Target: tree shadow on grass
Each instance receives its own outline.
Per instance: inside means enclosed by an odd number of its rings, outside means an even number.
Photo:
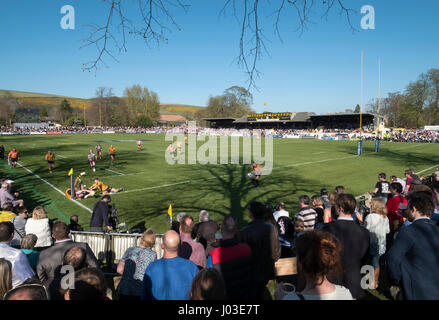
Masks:
[[[148,190],[148,207],[142,206],[142,215],[151,218],[165,217],[170,203],[164,202],[164,197],[172,197],[175,203],[174,212],[185,212],[192,215],[195,213],[198,218],[198,212],[203,209],[209,211],[215,221],[220,222],[224,216],[231,214],[236,220],[240,228],[246,225],[247,209],[252,201],[258,201],[272,204],[276,204],[281,201],[285,202],[294,208],[298,208],[297,202],[298,192],[311,195],[315,193],[321,187],[319,183],[301,177],[294,171],[278,174],[274,172],[270,175],[262,176],[259,187],[255,187],[248,175],[251,170],[250,165],[223,165],[191,166],[194,176],[201,176],[205,178],[192,180],[166,189],[154,189]],[[128,215],[123,215],[129,225],[138,223],[135,217]],[[140,198],[139,203],[144,202],[145,198]]]

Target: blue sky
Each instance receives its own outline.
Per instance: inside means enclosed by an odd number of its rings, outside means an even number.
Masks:
[[[219,17],[219,12],[226,0],[185,0],[192,5],[188,11],[174,10],[174,16],[181,29],[168,34],[168,43],[148,48],[143,41],[129,38],[127,45],[128,52],[116,56],[119,62],[106,58],[108,66],[91,73],[82,71],[82,64],[96,58],[97,50],[93,47],[79,49],[91,30],[84,26],[92,22],[104,23],[106,8],[102,0],[3,0],[0,9],[0,89],[50,93],[85,98],[93,97],[98,86],[112,87],[115,94],[121,96],[125,87],[140,84],[158,93],[161,102],[200,105],[206,105],[210,96],[219,94],[232,85],[247,86],[245,73],[234,61],[239,52],[240,27],[229,10],[227,16]],[[352,15],[352,24],[359,30],[353,33],[337,8],[331,12],[327,20],[320,19],[321,11],[310,17],[315,21],[303,34],[296,33],[297,17],[292,10],[283,14],[281,24],[282,43],[274,34],[272,13],[279,2],[271,0],[271,8],[266,1],[261,1],[260,21],[264,30],[269,55],[264,54],[256,65],[261,74],[256,81],[259,90],[252,90],[254,101],[253,107],[257,112],[308,111],[319,113],[343,111],[360,103],[360,71],[361,51],[364,50],[364,105],[378,96],[378,59],[381,59],[381,92],[384,97],[388,92],[403,91],[407,84],[431,68],[439,68],[439,1],[428,0],[406,1],[374,0],[344,0],[347,6],[357,11],[358,15]],[[75,9],[76,30],[64,30],[59,26],[62,16],[60,12],[62,5],[72,5]],[[375,30],[362,30],[360,9],[364,5],[372,5],[375,10]]]

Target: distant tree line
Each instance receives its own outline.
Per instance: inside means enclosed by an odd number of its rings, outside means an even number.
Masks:
[[[388,93],[387,97],[383,98],[380,103],[380,114],[384,115],[387,121],[386,126],[391,127],[420,128],[426,125],[439,125],[439,69],[430,69],[429,71],[420,75],[417,80],[409,83],[403,92],[394,92]],[[378,113],[378,99],[373,99],[367,106],[366,111]]]
[[[156,125],[160,115],[160,101],[157,93],[139,85],[134,85],[125,89],[122,97],[115,96],[111,87],[100,87],[96,90],[94,98],[88,100],[89,104],[78,107],[72,106],[68,98],[61,100],[58,105],[52,105],[41,103],[32,104],[28,99],[24,104],[10,94],[0,98],[0,125],[10,125],[17,120],[16,110],[21,109],[39,110],[40,121],[52,121],[59,122],[65,125],[110,126],[122,126],[151,127]],[[179,113],[188,120],[195,120],[200,125],[207,125],[203,118],[222,117],[233,117],[238,118],[252,112],[251,106],[253,102],[252,94],[246,89],[238,86],[232,86],[224,91],[223,94],[209,97],[207,108],[201,108],[194,112],[187,111]]]

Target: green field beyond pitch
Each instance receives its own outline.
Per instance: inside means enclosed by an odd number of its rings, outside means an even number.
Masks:
[[[21,152],[20,167],[11,170],[5,160],[0,169],[17,182],[16,186],[30,209],[37,205],[45,206],[51,218],[67,222],[72,214],[78,214],[81,223],[87,231],[93,206],[99,198],[91,198],[74,202],[67,199],[62,195],[69,186],[68,170],[73,167],[76,175],[85,170],[84,183],[90,186],[95,176],[111,187],[123,187],[125,191],[111,196],[118,210],[120,222],[126,222],[128,227],[151,228],[160,233],[170,228],[166,221],[168,206],[172,204],[174,215],[182,211],[192,215],[197,222],[200,209],[209,210],[213,219],[220,223],[224,215],[231,214],[237,219],[241,227],[248,223],[247,208],[249,203],[254,200],[273,203],[284,201],[287,205],[287,210],[294,215],[298,211],[297,197],[302,194],[315,195],[324,187],[332,191],[336,185],[344,185],[349,192],[357,196],[373,189],[379,172],[402,177],[405,169],[410,168],[429,175],[439,164],[438,154],[439,144],[398,143],[382,142],[381,153],[374,153],[374,142],[365,142],[363,157],[356,156],[356,142],[346,141],[328,141],[299,139],[274,139],[274,167],[271,174],[262,177],[259,188],[253,187],[247,175],[250,171],[250,165],[236,164],[217,165],[185,164],[169,165],[165,160],[165,151],[170,142],[165,141],[165,134],[92,134],[86,135],[34,136],[1,136],[0,140],[8,152],[14,146]],[[93,173],[87,161],[88,150],[95,147],[98,142],[103,146],[104,159],[97,162],[97,171]],[[54,173],[50,174],[44,157],[48,149],[53,150],[57,158]],[[111,143],[117,150],[115,167],[108,166],[110,162],[106,152]],[[143,138],[143,151],[137,151],[136,141]],[[198,142],[199,147],[204,142]]]

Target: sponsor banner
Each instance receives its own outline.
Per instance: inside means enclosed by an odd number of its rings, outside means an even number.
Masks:
[[[46,132],[47,135],[52,135],[63,134],[63,132],[61,131],[53,131],[51,132]]]
[[[30,135],[44,135],[47,133],[43,132],[30,132]]]
[[[103,131],[104,134],[113,134],[116,132],[114,131]]]

